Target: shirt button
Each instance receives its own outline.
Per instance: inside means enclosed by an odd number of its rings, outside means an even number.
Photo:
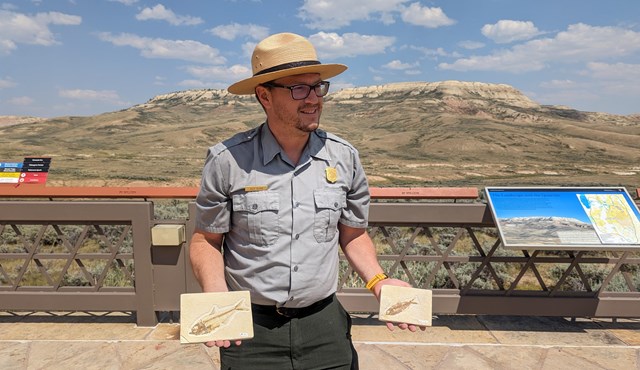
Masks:
[[[258,208],[257,204],[253,204],[252,207],[253,210],[256,210]]]
[[[338,208],[336,207],[338,207],[338,203],[336,201],[334,204],[334,207]]]
[[[293,296],[289,298],[289,301],[291,301],[295,298]]]
[[[297,240],[299,239],[299,234],[297,234],[293,237]]]
[[[294,204],[295,208],[297,208],[301,205],[299,204],[301,203],[297,202]]]
[[[298,266],[295,266],[293,270],[295,271],[293,272],[297,272],[298,270]]]

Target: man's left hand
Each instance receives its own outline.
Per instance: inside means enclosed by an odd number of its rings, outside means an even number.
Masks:
[[[382,286],[387,285],[397,286],[404,287],[411,287],[410,283],[397,279],[387,278],[377,283],[373,288],[373,292],[379,302],[380,300],[381,290]],[[401,323],[395,324],[388,321],[386,324],[389,330],[393,331],[396,325],[403,330],[407,329],[412,332],[416,332],[419,327],[423,331],[427,330],[425,326],[418,326],[413,324]]]

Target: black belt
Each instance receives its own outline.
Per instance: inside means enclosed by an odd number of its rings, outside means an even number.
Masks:
[[[273,305],[264,305],[252,304],[252,310],[257,313],[262,314],[283,316],[289,318],[297,318],[307,316],[317,312],[321,310],[333,301],[335,294],[329,296],[306,307],[299,308],[281,307]]]

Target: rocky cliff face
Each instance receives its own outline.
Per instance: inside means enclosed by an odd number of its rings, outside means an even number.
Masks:
[[[618,125],[629,125],[640,124],[640,115],[625,116],[602,113],[582,112],[568,107],[556,106],[543,106],[532,100],[510,85],[475,82],[449,81],[439,82],[411,82],[342,89],[329,94],[326,99],[327,104],[348,105],[367,105],[375,109],[389,104],[416,105],[435,113],[444,113],[473,116],[480,118],[512,121],[513,122],[550,122],[557,118],[591,122],[600,122],[605,121]],[[241,106],[257,104],[253,95],[238,96],[230,94],[225,90],[206,89],[204,90],[190,90],[159,95],[142,104],[134,106],[131,110],[140,110],[181,105],[204,107],[232,106],[237,105]]]

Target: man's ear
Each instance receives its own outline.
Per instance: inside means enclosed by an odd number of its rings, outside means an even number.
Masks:
[[[257,98],[263,107],[270,106],[271,104],[271,95],[269,89],[263,86],[260,85],[256,87],[255,92]]]

